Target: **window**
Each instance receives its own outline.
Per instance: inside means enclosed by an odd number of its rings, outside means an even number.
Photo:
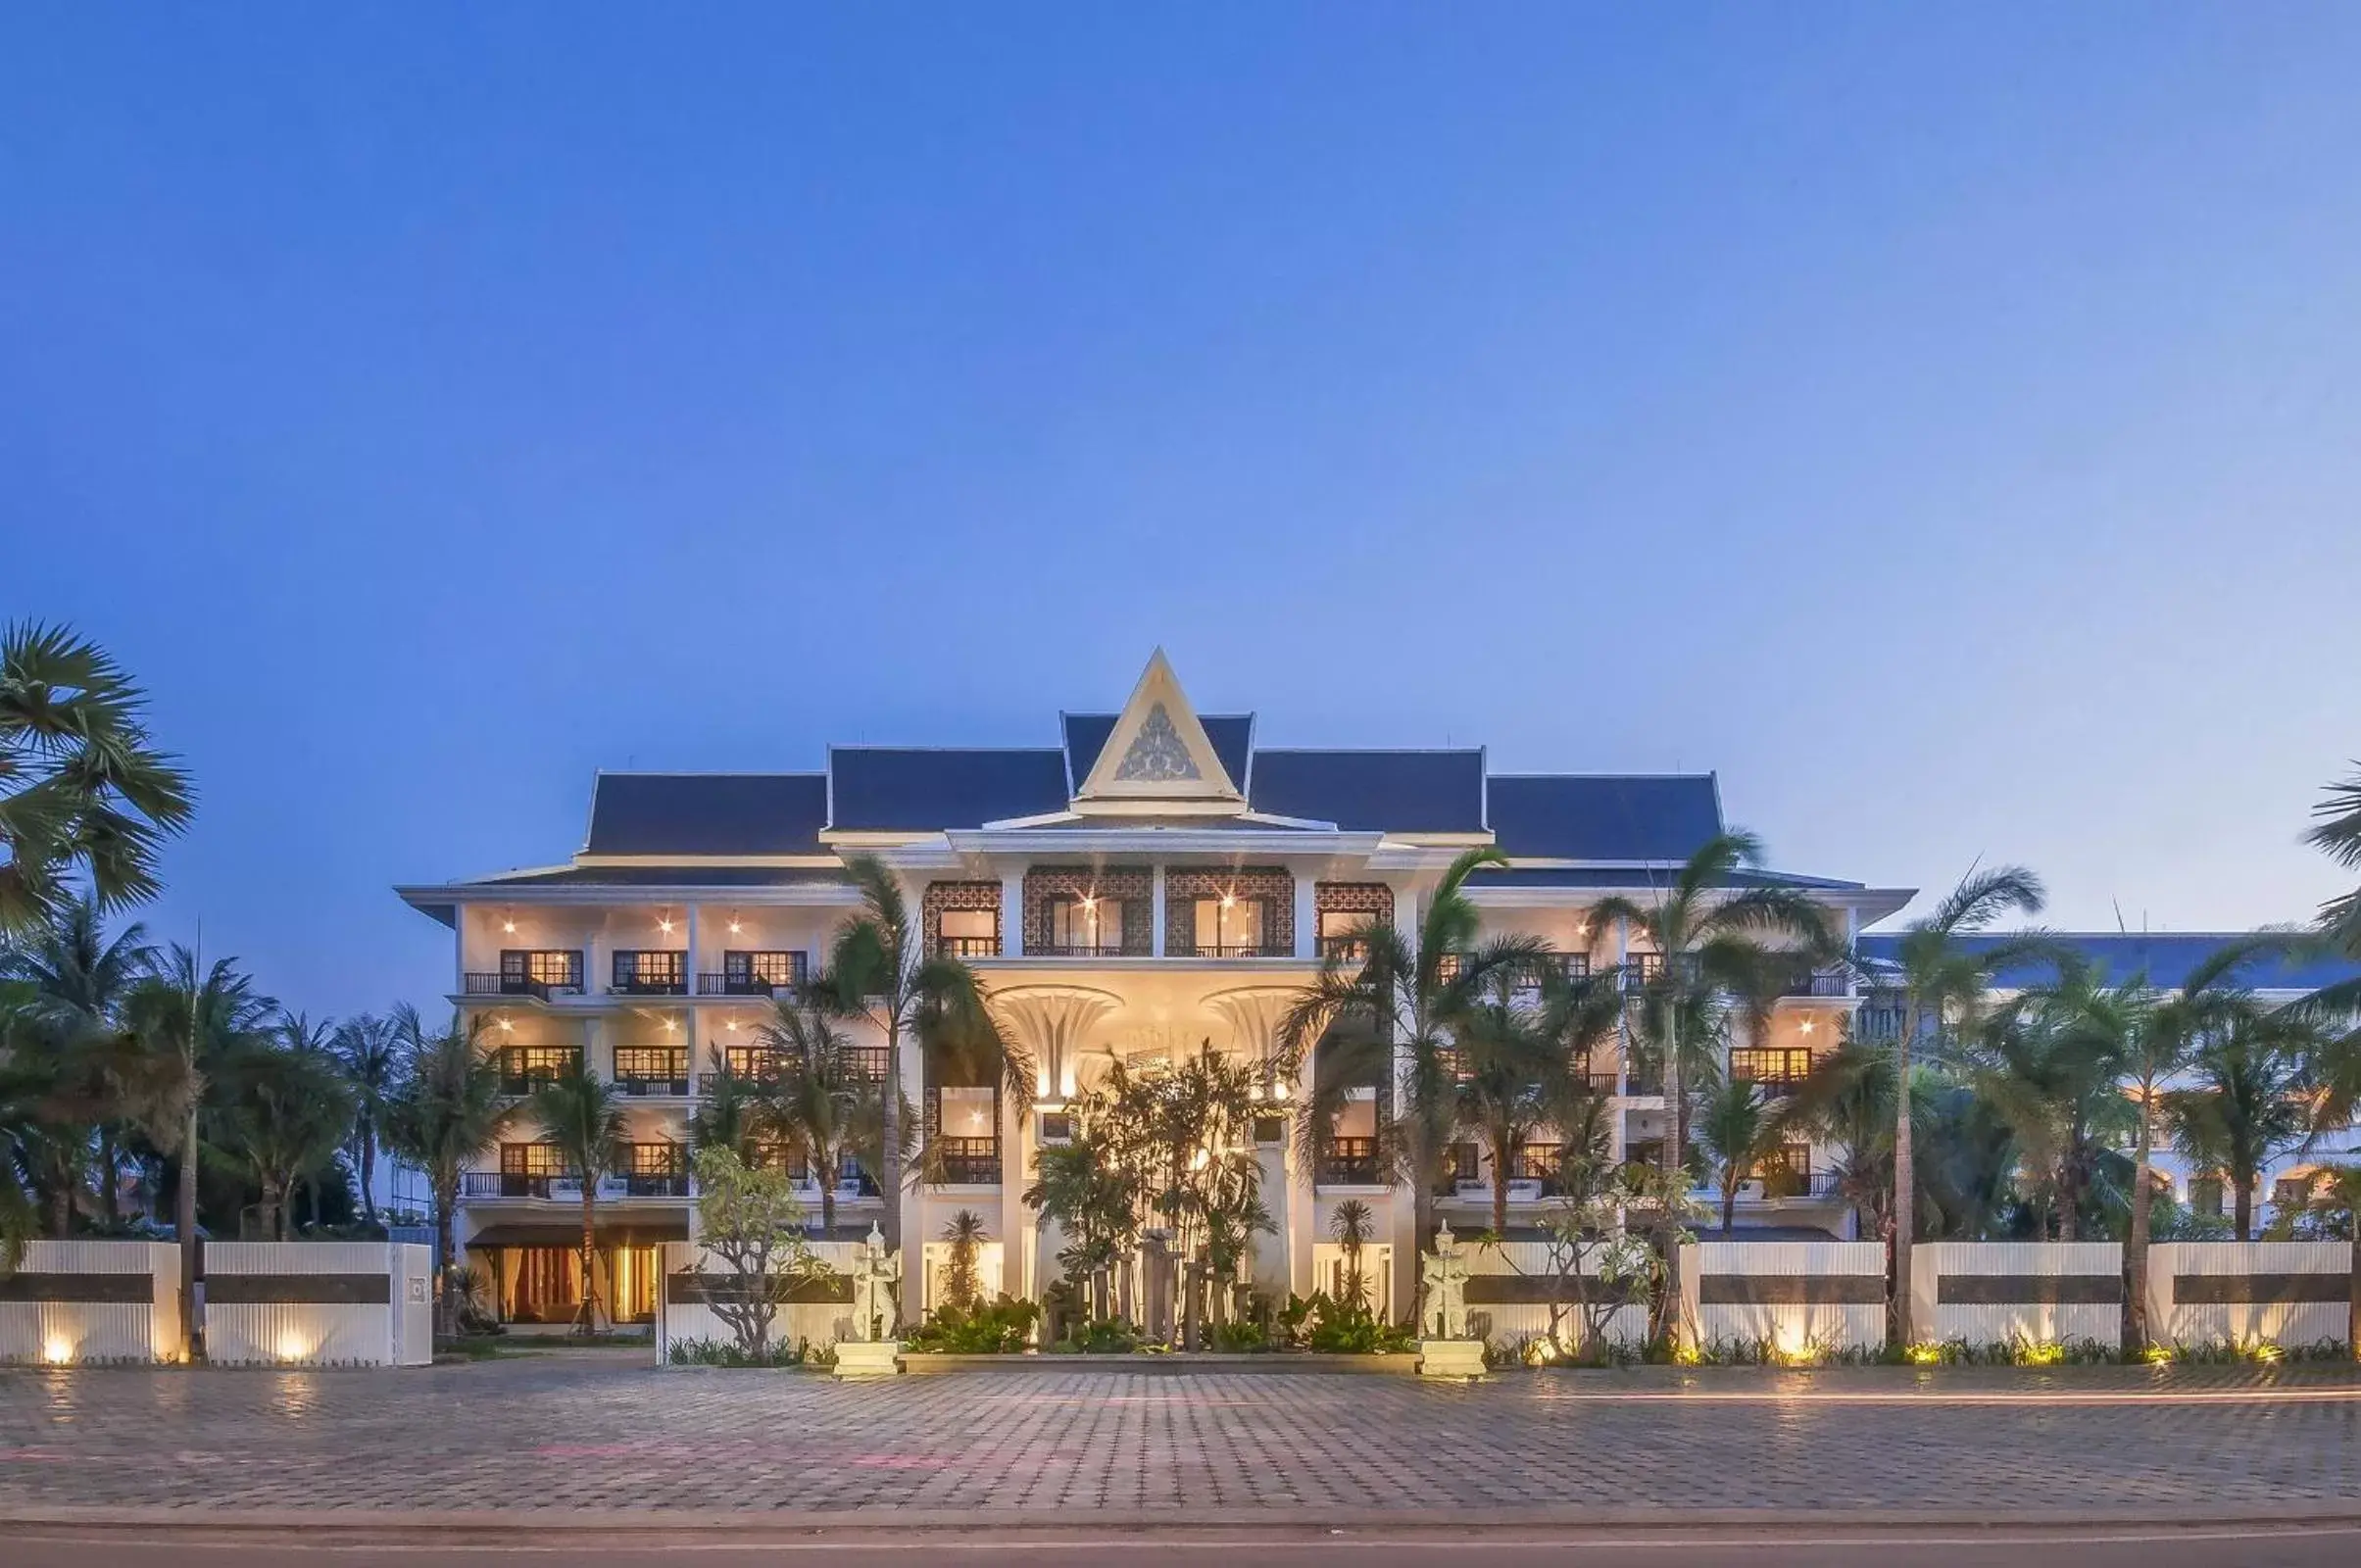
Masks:
[[[502,1055],[503,1089],[505,1093],[523,1093],[540,1084],[551,1082],[570,1070],[578,1056],[574,1048],[554,1046],[513,1046],[504,1049]]]
[[[1039,1116],[1039,1142],[1045,1145],[1062,1145],[1071,1143],[1073,1135],[1073,1117],[1066,1113],[1045,1112]]]
[[[1355,961],[1366,959],[1368,947],[1361,936],[1376,918],[1369,913],[1346,910],[1323,910],[1318,915],[1318,940],[1321,956]]]
[[[677,994],[685,990],[685,953],[677,950],[618,950],[614,955],[613,982],[615,991],[648,994]]]
[[[1257,955],[1264,947],[1265,902],[1258,899],[1243,899],[1228,896],[1196,900],[1195,928],[1197,949],[1200,956],[1246,956]]]
[[[2191,1179],[2189,1186],[2189,1207],[2192,1213],[2218,1218],[2225,1214],[2225,1185],[2221,1178],[2214,1176],[2199,1176]]]
[[[945,955],[958,957],[996,956],[999,950],[998,915],[996,909],[946,909],[939,914],[937,936],[939,950]]]
[[[579,951],[560,950],[503,950],[501,954],[501,991],[512,994],[523,994],[539,991],[579,991],[582,986],[582,956]]]
[[[1063,898],[1051,902],[1051,949],[1094,954],[1120,952],[1122,942],[1124,906],[1121,900]]]
[[[501,1145],[501,1170],[504,1175],[549,1177],[567,1175],[567,1167],[554,1145],[543,1143],[509,1143]]]
[[[683,1048],[617,1047],[615,1053],[615,1077],[618,1084],[639,1088],[644,1092],[655,1086],[674,1087],[672,1092],[686,1094],[689,1053]]]
[[[2273,1189],[2273,1204],[2279,1208],[2301,1207],[2309,1202],[2316,1178],[2311,1173],[2287,1175],[2278,1179]]]

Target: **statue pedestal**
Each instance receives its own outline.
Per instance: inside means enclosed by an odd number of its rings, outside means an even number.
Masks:
[[[839,1379],[891,1377],[901,1373],[899,1357],[903,1348],[901,1341],[840,1341],[836,1346],[835,1377]]]
[[[1457,1378],[1465,1380],[1480,1379],[1486,1375],[1485,1342],[1473,1339],[1459,1340],[1423,1340],[1419,1342],[1418,1375],[1424,1377]]]

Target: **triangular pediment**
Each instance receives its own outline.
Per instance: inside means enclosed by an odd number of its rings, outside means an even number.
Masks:
[[[1155,652],[1073,802],[1076,812],[1109,814],[1236,814],[1246,810],[1245,799],[1229,775],[1159,648]]]

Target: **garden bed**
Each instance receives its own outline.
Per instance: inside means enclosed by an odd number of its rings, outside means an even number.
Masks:
[[[1153,1374],[1252,1373],[1288,1374],[1377,1374],[1415,1375],[1418,1357],[1414,1352],[1380,1354],[1318,1353],[1296,1351],[1249,1353],[1190,1352],[1025,1353],[970,1354],[905,1351],[902,1357],[905,1372],[913,1375],[968,1371],[1040,1372],[1109,1370]]]

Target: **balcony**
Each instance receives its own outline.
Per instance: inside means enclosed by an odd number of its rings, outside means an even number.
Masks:
[[[971,935],[937,935],[933,949],[937,956],[961,960],[1000,956],[1000,943],[996,937]]]
[[[698,996],[745,997],[774,999],[791,997],[798,987],[795,980],[776,980],[755,975],[709,972],[699,972],[696,981],[696,992]]]
[[[494,1171],[462,1173],[461,1197],[469,1200],[523,1199],[578,1201],[582,1193],[579,1175],[561,1171],[536,1173]],[[694,1197],[693,1179],[682,1171],[615,1173],[600,1179],[596,1195],[603,1200],[659,1198],[683,1199]]]
[[[998,1185],[1003,1179],[998,1138],[945,1137],[935,1141],[941,1162],[942,1182],[948,1185]]]
[[[1628,1062],[1623,1074],[1623,1094],[1629,1097],[1661,1097],[1665,1093],[1663,1075],[1660,1064],[1642,1062]]]
[[[1195,957],[1220,959],[1292,957],[1292,948],[1266,943],[1243,944],[1211,944],[1198,943],[1190,951]]]
[[[505,1048],[500,1054],[500,1093],[506,1097],[523,1097],[574,1070],[579,1060],[578,1053],[570,1050],[530,1047]]]
[[[619,1094],[635,1098],[685,1098],[690,1094],[691,1082],[687,1052],[682,1049],[618,1048],[615,1054],[615,1086]]]
[[[1733,1082],[1748,1082],[1774,1092],[1791,1091],[1805,1082],[1812,1070],[1813,1053],[1807,1048],[1735,1048],[1729,1054],[1729,1073]]]
[[[1336,935],[1320,937],[1318,944],[1319,957],[1328,961],[1350,964],[1364,964],[1369,956],[1369,944],[1358,935]]]
[[[1371,1137],[1333,1137],[1321,1146],[1316,1177],[1318,1185],[1380,1185],[1382,1181],[1376,1138]]]
[[[461,1175],[461,1197],[467,1199],[549,1199],[556,1196],[556,1187],[562,1183],[568,1185],[570,1196],[578,1193],[578,1180],[563,1173],[481,1172],[469,1171]]]
[[[1785,994],[1790,997],[1842,999],[1850,996],[1850,977],[1844,969],[1815,970],[1789,987]]]
[[[1154,956],[1145,944],[1135,948],[1119,943],[1102,944],[1051,944],[1030,952],[1028,956],[1073,958],[1145,957]]]
[[[686,952],[681,950],[621,950],[615,953],[610,994],[628,996],[682,996],[687,994]]]

